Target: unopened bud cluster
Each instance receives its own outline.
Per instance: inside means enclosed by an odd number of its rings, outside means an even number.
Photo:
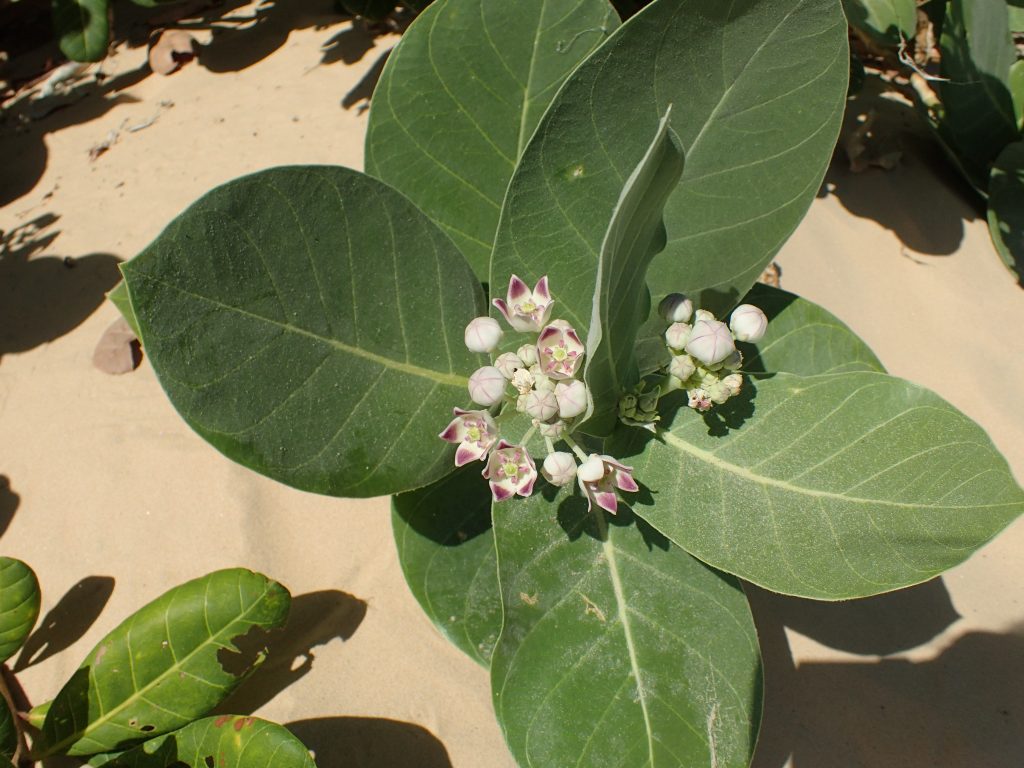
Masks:
[[[608,456],[583,453],[569,435],[576,421],[587,412],[591,397],[584,382],[579,377],[586,348],[573,327],[563,320],[550,320],[553,304],[546,275],[532,289],[515,274],[510,281],[506,299],[493,299],[493,304],[515,332],[536,334],[534,339],[499,355],[471,375],[467,386],[471,400],[487,410],[454,410],[455,417],[439,437],[458,446],[454,461],[458,467],[477,459],[486,462],[482,474],[488,481],[495,501],[531,494],[539,472],[526,446],[529,435],[538,429],[549,449],[541,469],[545,478],[555,486],[565,486],[575,479],[590,502],[615,514],[617,507],[616,490],[637,491],[630,469]],[[466,326],[464,339],[468,350],[491,355],[497,350],[505,332],[495,318],[477,317]],[[496,418],[506,406],[531,416],[533,427],[518,445],[501,438]],[[564,440],[574,452],[554,450],[555,440]]]

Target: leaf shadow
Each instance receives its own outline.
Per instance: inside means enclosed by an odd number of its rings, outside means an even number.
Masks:
[[[20,496],[11,489],[10,478],[6,475],[0,474],[0,537],[4,534],[10,525],[19,506],[20,502]]]
[[[489,532],[492,528],[491,511],[491,494],[487,484],[480,474],[480,463],[473,462],[458,469],[430,486],[393,497],[393,507],[397,515],[418,534],[442,546],[451,547],[459,546]],[[457,499],[459,503],[445,504],[428,503],[433,492],[443,494],[450,499]]]
[[[311,672],[316,658],[315,647],[327,645],[335,639],[343,641],[350,639],[366,616],[367,603],[361,599],[339,590],[324,590],[300,595],[293,598],[287,624],[279,631],[246,635],[234,641],[239,653],[229,662],[221,661],[226,668],[228,663],[244,672],[266,650],[266,659],[253,674],[216,708],[212,714],[251,714],[269,702],[282,691]]]
[[[65,650],[79,640],[97,620],[112,595],[116,580],[110,576],[91,575],[80,580],[65,593],[53,608],[49,610],[24,645],[13,667],[15,672],[20,672]]]
[[[346,94],[341,101],[342,108],[348,110],[357,106],[357,113],[361,114],[369,109],[370,101],[382,74],[386,63],[393,49],[393,47],[383,52],[355,85]]]
[[[327,717],[292,721],[285,726],[313,752],[319,768],[432,768],[453,768],[444,744],[427,729],[415,724],[382,718],[358,717]]]

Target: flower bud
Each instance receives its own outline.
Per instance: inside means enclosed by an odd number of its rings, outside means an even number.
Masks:
[[[502,337],[503,332],[497,320],[489,317],[477,317],[468,324],[464,333],[465,344],[470,351],[481,353],[490,353],[496,348]]]
[[[666,330],[665,335],[666,342],[669,347],[674,350],[683,350],[692,332],[692,327],[688,324],[684,322],[675,322]]]
[[[530,416],[539,421],[547,421],[557,415],[559,411],[559,405],[553,391],[538,391],[534,390],[525,396],[525,410]]]
[[[554,390],[555,386],[555,382],[544,374],[541,370],[539,365],[531,367],[530,371],[534,379],[534,388],[540,391]]]
[[[511,382],[521,395],[525,395],[533,388],[535,381],[533,374],[529,370],[523,369],[516,370],[511,378]]]
[[[730,370],[738,370],[742,365],[743,357],[739,350],[735,350],[728,358],[722,362],[722,368]]]
[[[577,470],[577,477],[583,482],[596,482],[602,479],[605,474],[605,466],[600,456],[596,454],[591,454],[587,460],[580,464]]]
[[[468,385],[469,395],[474,402],[485,406],[490,406],[499,403],[503,398],[507,382],[505,378],[497,368],[492,366],[485,366],[480,368],[470,377]]]
[[[561,419],[548,423],[541,423],[537,426],[542,437],[547,437],[553,439],[557,439],[561,437],[564,431],[565,425]]]
[[[707,392],[701,388],[696,388],[688,391],[688,406],[702,412],[707,412],[712,406],[712,402],[709,397]]]
[[[737,373],[733,373],[723,378],[721,383],[729,389],[731,397],[738,394],[742,386],[743,378],[741,374]]]
[[[535,344],[523,344],[517,351],[518,357],[522,360],[524,365],[528,367],[535,365],[538,361],[538,356],[537,349]]]
[[[735,349],[733,338],[728,328],[724,323],[714,320],[698,319],[695,324],[685,347],[685,351],[698,360],[706,365],[712,365],[727,359]]]
[[[553,452],[546,457],[543,463],[542,473],[549,482],[556,486],[564,486],[570,484],[576,476],[576,461],[572,454],[565,452]]]
[[[669,366],[669,373],[680,380],[685,381],[693,375],[696,369],[696,365],[691,357],[686,354],[683,354],[674,356]]]
[[[756,342],[764,337],[768,321],[763,311],[754,305],[744,304],[737,307],[733,312],[730,319],[730,328],[737,341],[745,342]]]
[[[707,391],[708,396],[711,401],[716,404],[722,404],[726,402],[732,394],[730,388],[722,382],[718,382],[710,387]]]
[[[506,379],[511,380],[516,372],[524,367],[523,360],[515,353],[508,352],[499,355],[494,364]]]
[[[582,381],[576,380],[565,382],[559,382],[554,389],[554,394],[557,400],[559,416],[564,419],[576,417],[586,411],[588,402],[586,385]]]
[[[673,293],[666,296],[659,304],[659,312],[662,317],[669,322],[674,323],[680,322],[684,323],[689,321],[693,312],[693,306],[692,301],[686,298],[683,294],[677,293]]]
[[[696,311],[694,320],[695,322],[699,320],[712,321],[716,320],[715,316],[709,311],[701,309]]]

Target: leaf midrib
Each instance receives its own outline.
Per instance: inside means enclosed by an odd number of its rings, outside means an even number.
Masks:
[[[250,319],[277,327],[285,331],[309,338],[321,343],[326,344],[341,352],[373,362],[386,368],[450,386],[464,387],[468,386],[468,378],[455,374],[432,370],[412,363],[398,361],[359,347],[355,347],[338,340],[315,333],[288,323],[275,320],[185,289],[175,284],[151,275],[143,275],[146,279],[196,300],[208,303],[220,309],[232,312]]]

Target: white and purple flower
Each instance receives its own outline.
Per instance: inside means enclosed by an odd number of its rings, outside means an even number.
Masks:
[[[618,512],[618,500],[616,489],[629,492],[639,492],[639,487],[632,476],[632,468],[621,464],[612,457],[605,455],[591,454],[589,458],[578,467],[576,475],[579,486],[588,499],[588,509],[592,510],[594,504],[614,515]]]
[[[572,327],[563,321],[557,321],[547,325],[541,330],[537,344],[539,355],[539,364],[544,374],[550,378],[563,380],[574,378],[585,353],[585,347]]]
[[[522,332],[539,332],[547,322],[550,316],[553,302],[549,290],[547,276],[541,277],[532,291],[522,279],[513,274],[510,279],[506,301],[498,298],[492,300],[492,304],[500,311],[510,325],[516,330]]]
[[[460,467],[472,461],[485,458],[498,436],[498,429],[492,417],[485,411],[454,408],[455,417],[439,437],[447,442],[459,444],[455,456],[455,466]]]
[[[481,474],[488,480],[494,501],[504,501],[517,494],[524,497],[530,496],[537,478],[537,472],[535,464],[525,447],[511,444],[501,439],[490,455],[487,465]]]

